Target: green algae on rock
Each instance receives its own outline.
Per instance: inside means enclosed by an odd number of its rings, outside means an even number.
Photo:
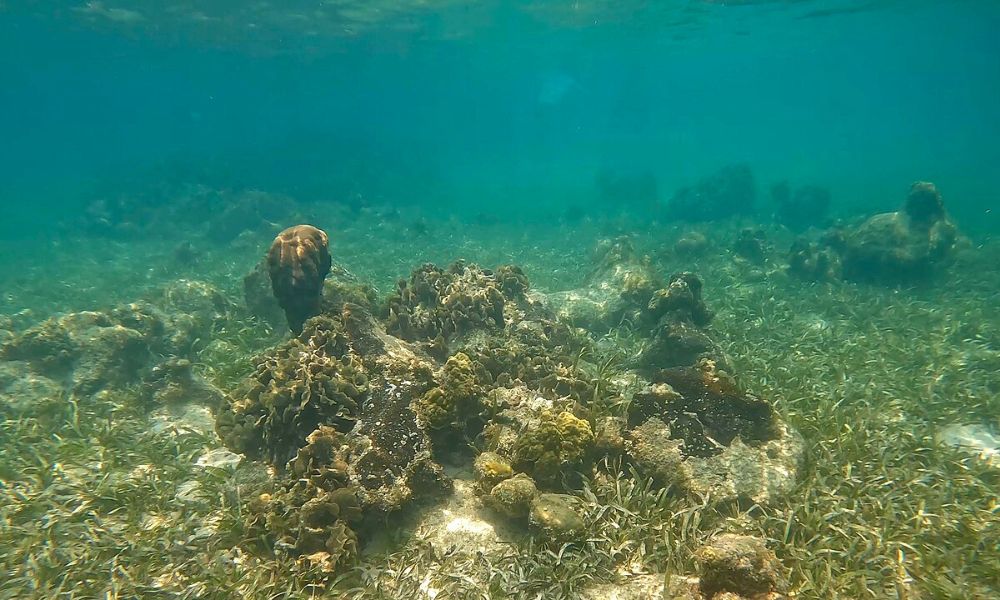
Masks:
[[[486,504],[495,510],[511,518],[521,520],[527,518],[533,500],[538,494],[538,489],[533,479],[524,473],[520,473],[497,483],[491,488],[484,500]]]

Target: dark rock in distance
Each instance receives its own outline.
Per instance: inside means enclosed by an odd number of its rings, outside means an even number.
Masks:
[[[948,217],[939,192],[932,183],[916,182],[911,187],[906,200],[899,211],[874,215],[856,228],[847,231],[843,253],[843,274],[846,279],[890,283],[905,283],[926,280],[936,272],[936,268],[946,263],[954,253],[958,236],[957,229]]]
[[[731,217],[753,214],[756,192],[753,174],[747,164],[726,166],[714,174],[702,179],[692,186],[679,188],[667,205],[667,215],[676,220],[687,221],[709,221],[725,219]]]
[[[797,188],[793,191],[790,185],[786,182],[780,182],[773,185],[771,189],[771,197],[774,204],[776,221],[794,231],[802,231],[813,226],[822,226],[826,221],[831,202],[830,192],[825,188],[813,185],[808,185]]]

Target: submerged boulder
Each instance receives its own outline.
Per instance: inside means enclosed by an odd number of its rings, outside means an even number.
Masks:
[[[857,227],[847,232],[843,252],[843,274],[847,279],[894,283],[919,281],[933,276],[937,268],[947,263],[954,254],[958,237],[957,230],[945,211],[941,195],[933,183],[917,182],[912,185],[904,204],[898,211],[875,215]]]
[[[704,597],[711,599],[724,597],[743,598],[780,598],[787,586],[783,567],[772,551],[768,549],[763,539],[743,535],[729,534],[720,534],[711,539],[708,543],[699,549],[696,555],[700,576],[699,588]]]

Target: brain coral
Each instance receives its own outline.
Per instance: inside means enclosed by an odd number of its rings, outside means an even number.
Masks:
[[[323,283],[331,268],[332,261],[328,248],[329,236],[318,228],[308,225],[298,225],[282,231],[275,239],[268,254],[267,263],[273,292],[285,314],[290,328],[296,334],[301,333],[304,321],[320,312]]]

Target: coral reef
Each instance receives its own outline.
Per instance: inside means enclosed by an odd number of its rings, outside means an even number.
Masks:
[[[191,361],[184,358],[170,358],[153,367],[143,382],[141,395],[155,406],[174,406],[187,403],[194,403],[214,409],[221,405],[224,396],[222,392],[195,372]]]
[[[899,211],[875,215],[846,234],[843,256],[843,275],[848,279],[894,283],[918,281],[929,277],[953,255],[958,237],[956,228],[945,212],[940,193],[932,183],[916,182],[912,186],[905,202]]]
[[[526,279],[516,277],[518,273],[509,268],[500,270],[496,273],[459,261],[451,265],[445,270],[432,265],[425,265],[412,273],[409,281],[400,281],[395,292],[387,301],[387,332],[406,340],[432,342],[443,345],[457,336],[478,328],[503,328],[505,305],[508,300],[516,301],[523,297],[526,287]]]
[[[550,411],[543,411],[537,423],[522,432],[513,448],[514,459],[513,464],[518,471],[527,472],[538,482],[550,485],[558,485],[564,477],[568,477],[585,465],[592,452],[595,438],[588,422],[578,418],[569,412],[563,411],[556,414]]]
[[[288,465],[288,471],[295,476],[282,481],[269,493],[262,494],[250,504],[249,531],[267,541],[274,552],[303,559],[330,573],[338,566],[353,559],[357,552],[357,536],[351,527],[362,515],[357,492],[350,482],[349,467],[343,456],[348,452],[345,438],[333,428],[321,426],[309,435],[307,442]]]
[[[769,245],[767,241],[766,235],[762,229],[758,228],[743,228],[739,232],[733,246],[733,253],[737,256],[754,264],[760,265],[765,262],[769,249]]]
[[[52,317],[13,336],[0,347],[0,360],[23,362],[35,373],[58,382],[76,397],[86,397],[106,388],[124,386],[140,382],[147,374],[147,370],[159,362],[191,356],[196,340],[209,338],[215,325],[227,317],[229,306],[218,291],[204,283],[181,280],[168,285],[150,300],[118,306],[106,312],[86,311]]]
[[[687,221],[706,221],[719,220],[735,216],[747,215],[753,212],[756,192],[753,175],[748,165],[739,164],[725,167],[713,175],[703,178],[693,186],[679,188],[667,204],[667,214],[671,219]]]
[[[698,276],[689,272],[683,272],[672,275],[669,279],[666,287],[654,292],[648,303],[648,320],[657,323],[665,318],[674,321],[681,321],[688,322],[697,327],[707,327],[714,314],[707,308],[702,296],[703,284]]]
[[[657,417],[652,417],[640,425],[628,430],[627,451],[639,471],[651,477],[661,486],[673,485],[683,489],[687,486],[688,478],[684,468],[684,442],[673,437],[670,427]]]
[[[351,352],[341,319],[323,316],[314,319],[302,334],[261,357],[256,366],[255,374],[234,392],[232,401],[219,415],[219,433],[226,445],[236,451],[257,459],[265,453],[273,465],[281,466],[301,447],[308,435],[322,425],[334,427],[345,432],[352,429],[356,421],[359,405],[368,392],[368,379],[359,357]]]
[[[297,225],[282,231],[275,239],[267,255],[267,264],[273,292],[285,314],[291,331],[297,335],[302,331],[303,322],[310,317],[319,314],[324,280],[329,273],[332,263],[328,247],[329,237],[324,231],[309,225]]]
[[[840,254],[831,248],[803,238],[797,238],[789,250],[789,259],[788,272],[795,276],[808,281],[832,281],[840,279],[842,275],[842,263]]]
[[[441,383],[427,391],[416,403],[415,410],[424,425],[432,429],[456,429],[463,431],[467,429],[467,421],[482,418],[479,386],[477,385],[474,365],[465,353],[458,353],[448,359],[437,378]]]
[[[627,396],[587,358],[595,350],[589,334],[603,334],[601,326],[584,333],[565,325],[547,306],[569,304],[534,294],[524,273],[510,265],[491,272],[459,261],[446,269],[424,264],[395,289],[376,320],[357,295],[320,305],[321,314],[306,321],[301,334],[259,357],[255,373],[232,393],[217,417],[217,429],[228,447],[285,470],[279,477],[285,496],[271,495],[269,511],[284,515],[268,522],[273,535],[301,554],[347,552],[345,527],[365,537],[364,526],[350,527],[327,516],[324,533],[304,544],[301,523],[312,496],[303,501],[297,470],[319,430],[339,441],[337,489],[350,489],[366,521],[449,491],[450,481],[437,461],[460,457],[472,445],[482,450],[473,462],[474,492],[498,515],[533,528],[553,541],[570,542],[587,534],[574,497],[552,492],[572,492],[603,456],[621,454],[661,484],[708,496],[767,499],[786,490],[802,452],[786,442],[794,436],[778,419],[768,403],[742,391],[722,367],[721,354],[705,330],[713,316],[702,298],[702,281],[692,273],[677,273],[663,283],[625,238],[602,245],[590,284],[579,295],[605,299],[607,312],[587,321],[615,326],[627,317],[642,342],[628,377],[639,390]],[[784,466],[789,474],[779,486],[766,483]],[[607,406],[631,407],[615,417]],[[765,452],[783,457],[766,464]]]
[[[514,473],[512,467],[507,459],[493,452],[483,452],[478,455],[474,461],[473,466],[476,484],[479,490],[488,493],[498,484],[503,481],[512,477]]]
[[[644,369],[666,368],[693,364],[701,357],[717,357],[720,353],[716,345],[704,330],[714,314],[707,308],[702,298],[702,282],[696,275],[686,272],[672,275],[667,286],[655,292],[640,321],[650,328],[651,335],[639,354],[638,365]]]
[[[633,395],[629,404],[628,427],[625,432],[625,452],[639,471],[652,477],[660,483],[703,496],[724,499],[746,498],[763,504],[788,492],[794,484],[803,458],[804,446],[800,436],[781,421],[769,403],[741,390],[732,376],[719,368],[714,360],[703,358],[695,366],[666,368],[653,373],[654,382]]]
[[[737,437],[747,443],[763,442],[776,437],[777,416],[768,402],[741,391],[732,376],[717,367],[715,361],[703,358],[696,366],[661,369],[655,376],[657,385],[636,395],[630,408],[630,421],[644,417],[663,417],[670,423],[675,437],[684,440],[684,453],[689,456],[711,456],[718,453]]]
[[[242,383],[230,396],[217,417],[217,429],[226,446],[254,458],[264,458],[280,469],[305,443],[311,433],[324,426],[345,434],[350,450],[345,459],[362,506],[368,511],[386,513],[398,510],[417,497],[432,497],[448,490],[449,481],[432,457],[432,445],[427,431],[421,427],[411,406],[434,385],[432,363],[404,342],[388,335],[363,307],[346,303],[339,313],[322,315],[309,320],[301,334],[259,357],[255,374]]]

